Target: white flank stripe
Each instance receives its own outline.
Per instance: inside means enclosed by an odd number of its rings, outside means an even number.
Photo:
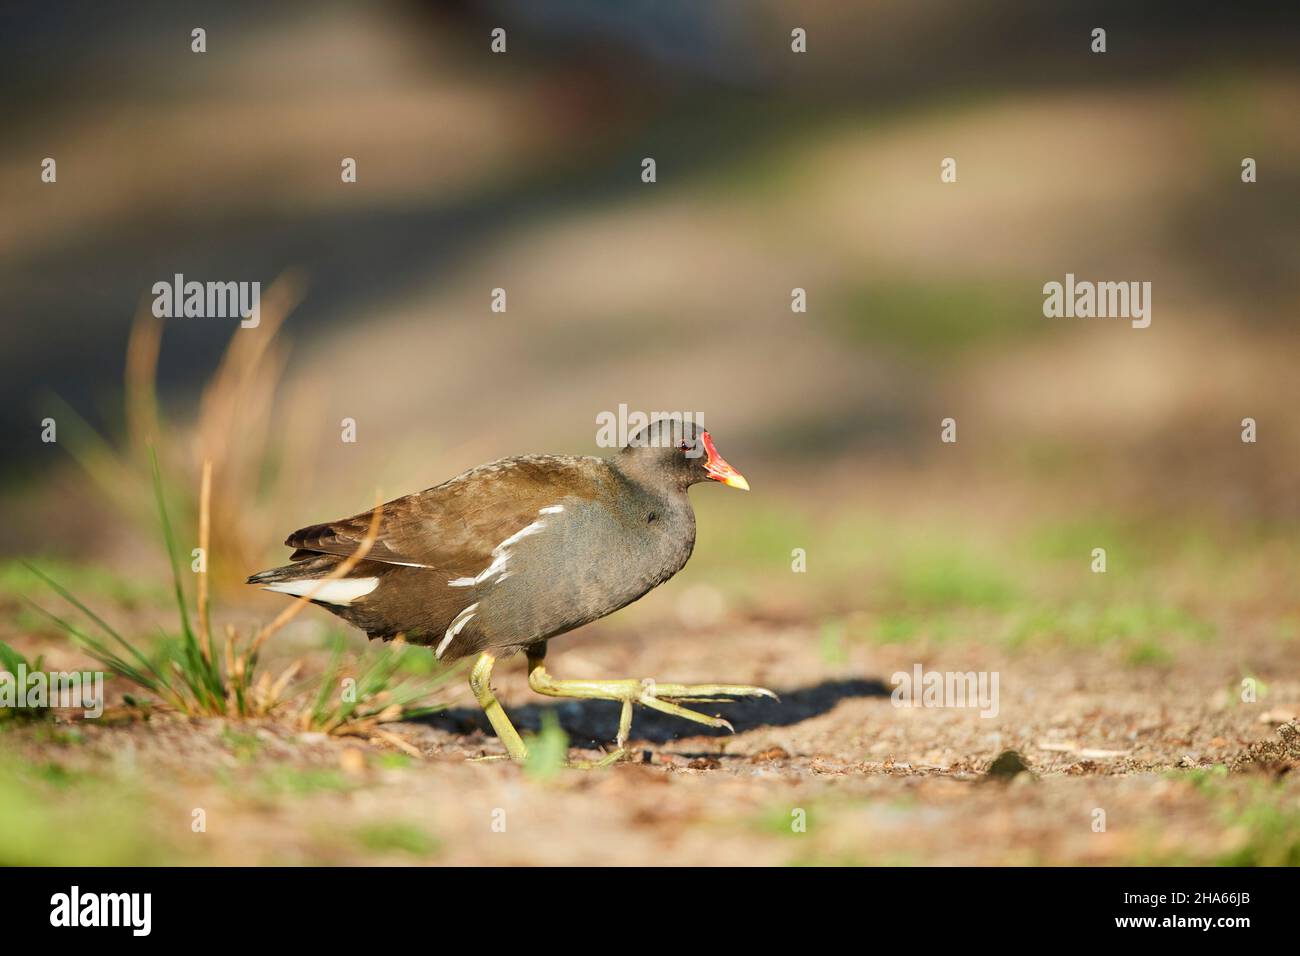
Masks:
[[[552,505],[554,506],[545,507],[539,510],[539,514],[547,514],[560,513],[564,511],[564,506],[560,505]]]
[[[442,640],[435,651],[435,657],[440,659],[446,648],[455,637],[473,617],[478,606],[477,602],[463,609],[454,619],[446,631]]]
[[[325,582],[313,595],[311,599],[341,606],[348,606],[354,601],[374,591],[379,582],[379,577],[366,577],[364,578],[342,578]],[[268,585],[262,589],[298,596],[306,595],[320,584],[321,579],[302,579]]]
[[[497,574],[503,572],[510,557],[509,548],[520,540],[545,528],[547,522],[539,520],[533,522],[500,543],[492,551],[493,558],[488,567],[474,577],[463,577],[449,580],[448,585],[454,587],[467,587],[481,584]]]

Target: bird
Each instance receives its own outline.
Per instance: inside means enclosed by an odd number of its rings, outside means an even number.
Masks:
[[[748,685],[662,683],[652,679],[554,679],[545,667],[548,641],[635,602],[683,568],[693,552],[697,525],[687,489],[711,481],[748,492],[749,482],[719,454],[710,433],[685,416],[651,421],[609,457],[532,455],[505,458],[475,467],[438,485],[353,516],[303,528],[288,535],[289,564],[251,575],[247,583],[312,601],[375,638],[429,646],[443,663],[473,656],[469,686],[507,753],[493,756],[525,760],[529,750],[490,687],[496,661],[521,651],[526,655],[530,688],[544,696],[609,700],[622,704],[615,747],[598,766],[625,758],[634,704],[716,728],[734,729],[726,719],[687,708],[682,703],[730,702],[736,697],[777,697],[770,689]],[[374,525],[378,524],[369,550],[356,560]]]

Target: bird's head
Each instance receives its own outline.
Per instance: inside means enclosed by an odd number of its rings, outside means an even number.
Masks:
[[[628,446],[620,452],[620,463],[625,469],[648,475],[652,475],[683,488],[708,480],[718,481],[730,487],[749,490],[747,480],[720,456],[708,431],[692,422],[663,417],[648,425],[629,439]]]

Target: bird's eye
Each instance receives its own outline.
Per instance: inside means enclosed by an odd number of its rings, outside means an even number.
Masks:
[[[682,441],[678,446],[679,451],[685,452],[689,451],[691,446],[685,441]]]

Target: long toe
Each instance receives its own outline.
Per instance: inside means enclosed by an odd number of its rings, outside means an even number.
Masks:
[[[643,696],[639,702],[646,707],[712,727],[719,728],[724,728],[733,733],[734,729],[730,722],[720,717],[711,716],[699,713],[669,701],[650,696]]]
[[[715,701],[726,701],[738,697],[764,697],[779,701],[778,695],[766,688],[748,685],[714,684],[655,684],[653,688],[654,696],[661,699],[692,700],[700,702]]]

